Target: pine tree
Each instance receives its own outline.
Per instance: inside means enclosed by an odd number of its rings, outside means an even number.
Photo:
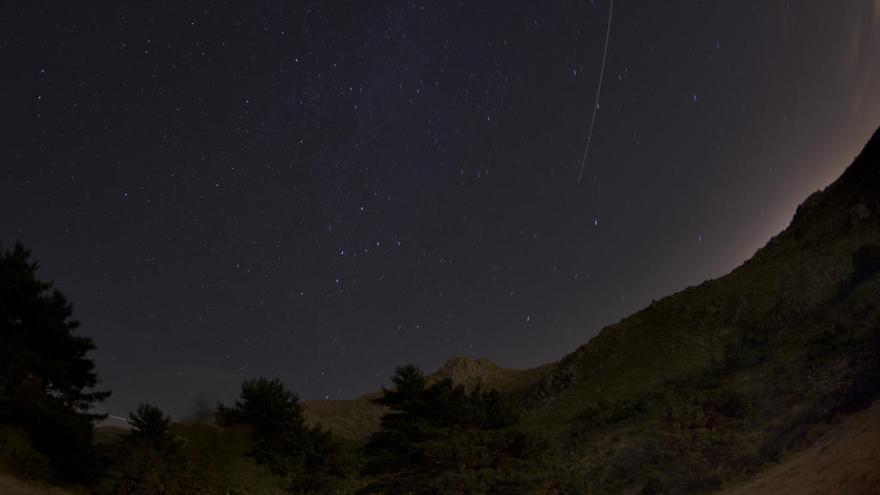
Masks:
[[[93,421],[102,417],[91,412],[92,405],[105,399],[110,393],[93,390],[98,381],[93,362],[86,354],[95,348],[91,339],[72,333],[80,324],[72,319],[72,307],[60,291],[54,289],[52,283],[39,280],[36,275],[38,264],[29,260],[31,252],[17,242],[13,249],[5,252],[0,259],[0,424],[13,425],[26,431],[36,448],[49,458],[55,472],[62,480],[79,481],[90,471],[89,466]]]
[[[439,380],[429,385],[421,370],[413,364],[396,368],[392,377],[393,389],[383,389],[382,396],[373,401],[390,409],[381,419],[381,429],[371,436],[364,449],[367,460],[363,473],[375,479],[365,488],[364,493],[409,493],[415,491],[422,493],[473,492],[485,491],[486,477],[495,472],[503,460],[522,456],[523,435],[512,428],[518,420],[512,408],[496,389],[485,392],[478,386],[468,392],[463,385],[454,385],[450,378]]]
[[[318,428],[306,426],[297,395],[287,389],[279,379],[259,379],[243,381],[240,398],[233,406],[218,405],[216,415],[218,423],[223,426],[243,425],[249,429],[253,445],[251,454],[257,462],[266,466],[276,475],[286,479],[290,491],[297,493],[310,493],[325,486],[337,473],[338,446],[330,434]]]
[[[129,414],[129,422],[133,428],[131,434],[132,439],[138,442],[143,443],[157,450],[163,450],[174,449],[175,446],[171,430],[171,418],[163,413],[158,407],[148,404],[140,404],[135,411]]]

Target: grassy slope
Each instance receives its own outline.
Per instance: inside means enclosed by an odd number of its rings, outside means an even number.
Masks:
[[[880,402],[876,402],[870,409],[854,414],[832,429],[814,444],[793,456],[784,463],[737,487],[725,491],[720,495],[771,495],[787,493],[809,495],[843,494],[854,495],[870,495],[880,492]]]
[[[880,323],[880,285],[876,274],[852,290],[840,293],[853,271],[852,253],[863,244],[880,244],[880,132],[846,173],[827,189],[811,196],[799,209],[791,225],[731,274],[672,295],[605,329],[595,338],[563,359],[528,393],[526,402],[532,409],[525,422],[532,431],[545,433],[576,453],[575,463],[594,476],[618,475],[607,470],[615,455],[642,458],[659,443],[672,452],[705,452],[701,463],[727,448],[746,459],[741,472],[727,471],[713,475],[722,481],[760,467],[748,464],[777,456],[761,449],[797,447],[797,440],[776,437],[794,436],[792,428],[805,435],[817,435],[828,412],[820,404],[843,392],[858,360],[854,350]],[[733,393],[749,410],[727,417],[717,412],[720,398]],[[715,438],[720,445],[706,445],[703,437]]]
[[[532,416],[540,424],[564,422],[571,419],[585,402],[603,400],[615,401],[640,396],[671,380],[684,378],[723,358],[726,345],[747,327],[761,326],[762,322],[788,319],[787,311],[815,307],[814,301],[830,298],[849,273],[851,254],[857,244],[848,239],[827,243],[810,252],[799,250],[793,234],[786,232],[762,250],[751,260],[725,277],[690,288],[660,301],[614,325],[607,327],[595,338],[562,360],[551,375],[531,394],[535,403],[548,403]],[[803,301],[784,301],[788,290],[783,286],[797,287]],[[864,232],[860,242],[880,241],[878,232]]]
[[[856,190],[844,176],[824,192],[814,194],[801,208],[791,226],[772,240],[751,259],[728,275],[672,295],[619,322],[602,330],[598,336],[563,359],[541,385],[532,392],[532,402],[552,404],[533,415],[537,422],[553,418],[567,419],[582,402],[603,398],[610,400],[640,395],[669,380],[683,377],[722,357],[730,337],[767,320],[794,320],[791,312],[813,309],[828,300],[850,273],[852,252],[861,244],[880,241],[879,210],[869,220],[845,232],[855,206],[867,201],[877,202],[880,193],[876,157],[872,157],[876,166],[871,169],[872,182],[860,184]]]
[[[531,370],[503,370],[485,361],[453,359],[437,373],[463,383],[505,389],[523,398],[525,428],[552,441],[564,453],[559,462],[572,465],[573,475],[597,493],[644,489],[650,491],[651,478],[665,491],[704,492],[739,479],[745,479],[824,434],[841,411],[836,404],[863,365],[861,348],[880,327],[880,277],[876,274],[851,289],[847,286],[853,272],[853,252],[865,244],[880,244],[880,132],[839,180],[824,190],[813,194],[799,207],[791,225],[745,263],[727,275],[669,296],[601,331],[599,335],[558,362]],[[361,440],[377,428],[382,411],[365,397],[351,401],[321,401],[306,403],[306,413],[312,422],[320,422],[348,439]],[[669,477],[686,477],[697,471],[692,484],[678,484]],[[679,474],[661,474],[669,466],[678,466]]]
[[[379,428],[380,420],[385,411],[384,407],[371,403],[370,398],[378,394],[369,394],[352,400],[315,400],[302,402],[304,415],[308,425],[319,425],[324,428],[330,429],[334,434],[346,440],[359,441],[364,439]]]

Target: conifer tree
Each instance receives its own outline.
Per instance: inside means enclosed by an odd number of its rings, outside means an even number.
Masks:
[[[331,434],[316,427],[308,427],[305,423],[297,394],[288,390],[280,380],[261,378],[242,382],[240,398],[231,406],[219,405],[216,414],[218,423],[223,426],[243,425],[249,429],[253,446],[251,454],[257,462],[266,466],[276,475],[287,480],[289,490],[296,493],[309,493],[322,488],[337,474],[338,447]]]
[[[72,319],[72,306],[60,291],[53,288],[53,283],[37,279],[38,264],[30,260],[30,251],[17,242],[14,247],[0,255],[0,424],[16,426],[27,432],[35,448],[49,458],[54,471],[62,480],[81,481],[91,470],[89,464],[94,420],[103,417],[91,412],[93,405],[105,399],[110,393],[93,390],[98,381],[93,362],[86,354],[95,348],[91,339],[73,333],[80,324]]]

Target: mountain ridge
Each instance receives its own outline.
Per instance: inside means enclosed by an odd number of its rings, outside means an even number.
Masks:
[[[454,357],[423,378],[409,367],[394,377],[395,389],[373,392],[349,401],[302,401],[305,421],[331,429],[337,439],[315,429],[306,434],[326,439],[339,463],[326,481],[326,493],[442,493],[655,494],[876,493],[880,466],[877,436],[880,427],[880,225],[880,129],[836,182],[810,195],[796,210],[789,225],[746,261],[721,277],[678,291],[604,328],[594,337],[558,361],[530,369],[505,369],[484,358]],[[143,459],[111,476],[127,476],[128,467],[152,471],[161,486],[168,475],[185,485],[193,480],[171,474],[180,465],[197,466],[210,474],[199,481],[222,491],[280,493],[282,480],[248,455],[254,444],[252,429],[183,421],[173,425],[169,434],[179,452],[172,465],[153,470],[164,454],[146,445]],[[109,456],[132,447],[132,438],[116,430],[97,431],[96,446]],[[0,491],[34,495],[54,488],[0,475]],[[499,393],[463,393],[446,385],[447,380],[468,390],[499,389]],[[96,493],[112,493],[112,481]]]
[[[648,490],[682,493],[714,491],[749,479],[813,444],[850,412],[868,406],[880,393],[880,377],[872,375],[871,365],[880,355],[880,318],[880,149],[880,129],[836,181],[807,197],[797,208],[789,225],[765,244],[754,255],[727,274],[671,294],[610,325],[560,360],[507,377],[506,390],[523,405],[522,428],[559,446],[566,474],[597,493]],[[504,372],[488,360],[452,358],[431,376],[447,377],[458,383],[491,387]],[[380,413],[370,427],[376,429]]]
[[[652,303],[647,307],[624,318],[620,322],[606,326],[592,339],[558,361],[553,371],[543,378],[525,399],[528,405],[535,405],[555,395],[573,381],[576,371],[571,365],[580,353],[596,354],[600,352],[588,346],[611,348],[622,337],[617,331],[626,331],[628,324],[649,318],[653,312],[662,312],[663,316],[676,315],[678,319],[699,309],[690,301],[695,298],[700,299],[730,277],[739,277],[764,259],[777,257],[780,244],[794,240],[806,243],[819,242],[835,231],[828,219],[822,217],[828,208],[828,201],[840,202],[842,207],[848,207],[849,219],[843,225],[849,229],[861,222],[876,221],[880,209],[877,194],[880,189],[880,176],[876,164],[872,167],[870,161],[880,155],[880,128],[856,159],[836,181],[822,190],[814,192],[797,209],[789,226],[771,239],[751,257],[727,274],[684,289]],[[734,326],[744,318],[744,307],[753,303],[754,295],[747,292],[733,298],[717,298],[704,302],[702,307],[705,324],[710,323],[713,316],[726,312],[734,315],[726,323]],[[822,267],[818,272],[810,270],[810,278],[826,285],[840,284],[848,273],[848,267],[833,263]],[[808,280],[785,280],[777,276],[772,279],[774,286],[764,291],[771,292],[783,284],[807,286],[816,284]],[[796,306],[812,304],[816,301],[798,299],[784,301],[780,309],[789,310]],[[819,223],[822,228],[817,232],[807,233],[804,226],[810,222]],[[871,206],[856,201],[872,194]],[[761,282],[766,284],[768,279],[762,278]],[[819,297],[828,294],[815,294]]]

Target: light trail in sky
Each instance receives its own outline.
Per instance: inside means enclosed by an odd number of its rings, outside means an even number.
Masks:
[[[611,0],[607,24],[605,41],[596,96],[586,142],[577,182],[579,184],[581,183],[589,150],[591,144],[594,127],[599,107],[599,102],[604,74],[610,37],[614,0]]]

